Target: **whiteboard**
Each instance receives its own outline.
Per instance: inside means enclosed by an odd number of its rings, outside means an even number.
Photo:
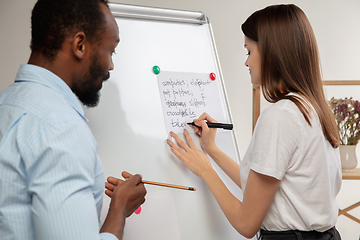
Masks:
[[[164,116],[160,98],[157,77],[152,70],[153,66],[158,65],[162,71],[192,73],[215,73],[221,98],[220,100],[225,122],[232,122],[209,19],[200,12],[193,12],[117,4],[108,4],[119,26],[120,42],[113,57],[115,67],[109,80],[103,84],[100,103],[97,107],[85,110],[85,116],[98,144],[98,152],[103,164],[105,176],[121,177],[121,172],[125,170],[133,174],[140,173],[145,180],[195,187],[197,191],[190,191],[147,185],[147,200],[142,207],[140,214],[134,214],[127,219],[123,240],[154,239],[212,240],[225,239],[244,239],[233,228],[227,220],[203,180],[193,174],[172,154],[166,141],[169,136],[164,123]],[[216,142],[221,149],[239,163],[240,156],[234,131],[218,131]],[[241,190],[228,178],[216,164],[212,162],[215,169],[233,194],[238,198],[242,198]],[[110,199],[105,195],[101,220],[105,217]],[[192,134],[195,142],[200,149],[197,135]],[[179,135],[184,139],[183,134]]]

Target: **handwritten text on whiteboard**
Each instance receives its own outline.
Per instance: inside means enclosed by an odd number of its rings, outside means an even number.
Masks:
[[[182,133],[188,122],[192,122],[193,119],[199,117],[203,112],[207,112],[216,120],[221,121],[225,118],[223,109],[222,108],[222,102],[220,97],[219,80],[212,81],[207,73],[162,72],[157,76],[158,80],[160,96],[162,104],[166,127],[167,131],[172,131],[178,133]]]

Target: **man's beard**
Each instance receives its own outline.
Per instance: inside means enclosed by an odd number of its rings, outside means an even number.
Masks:
[[[93,58],[92,58],[90,67],[89,68],[89,73],[84,77],[83,81],[80,82],[80,81],[74,84],[72,90],[78,98],[82,103],[84,105],[88,107],[94,107],[98,105],[100,97],[100,90],[102,87],[102,82],[101,84],[97,86],[95,85],[99,78],[103,76],[103,81],[107,80],[110,76],[109,71],[105,76],[103,69],[102,69],[100,64],[97,60],[97,54],[94,54]]]

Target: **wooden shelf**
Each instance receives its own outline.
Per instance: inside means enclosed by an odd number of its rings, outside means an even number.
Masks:
[[[360,180],[360,168],[356,168],[352,171],[342,171],[342,179],[345,180]]]

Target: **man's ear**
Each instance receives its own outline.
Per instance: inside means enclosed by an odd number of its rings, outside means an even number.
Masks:
[[[85,52],[85,48],[86,36],[84,32],[79,32],[74,36],[73,41],[72,48],[73,52],[75,55],[79,60],[83,59]]]

